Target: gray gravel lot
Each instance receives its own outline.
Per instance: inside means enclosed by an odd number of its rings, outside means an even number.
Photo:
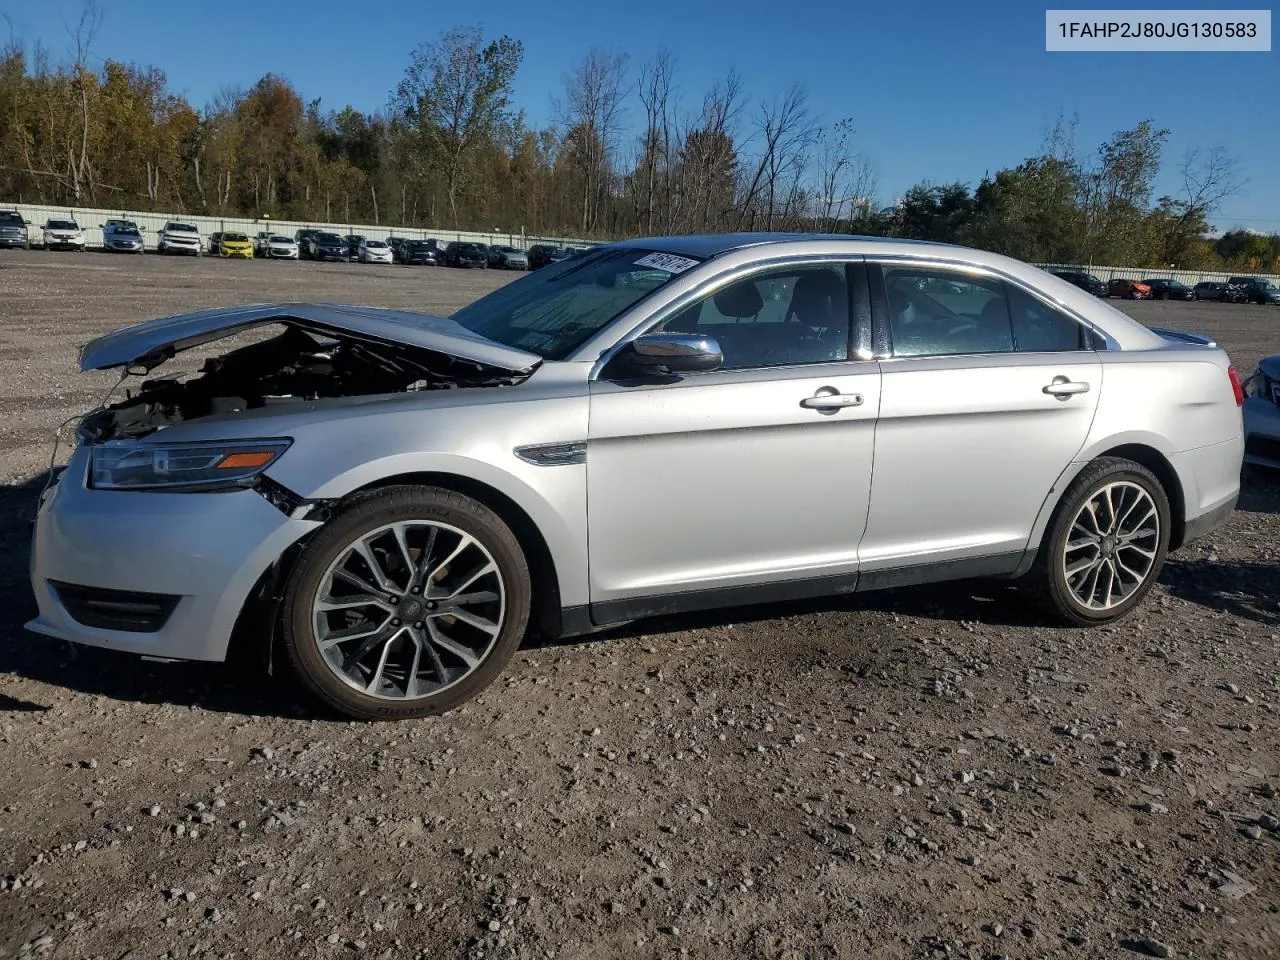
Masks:
[[[1175,555],[1145,608],[1118,626],[1088,631],[1050,627],[1010,584],[966,583],[653,621],[577,641],[526,648],[485,696],[444,717],[389,725],[346,724],[318,712],[284,680],[257,680],[226,666],[165,666],[28,637],[27,530],[56,425],[96,403],[112,378],[76,373],[76,346],[94,335],[142,319],[225,303],[328,299],[446,313],[508,279],[507,275],[439,269],[17,252],[0,254],[0,498],[0,957],[725,957],[1280,957],[1280,482],[1249,473],[1239,508],[1223,530]],[[1257,306],[1125,303],[1140,320],[1214,334],[1246,375],[1261,355],[1280,351],[1280,310]]]

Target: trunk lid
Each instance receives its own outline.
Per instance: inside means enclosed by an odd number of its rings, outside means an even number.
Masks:
[[[179,352],[264,325],[281,323],[322,335],[340,335],[429,350],[471,362],[526,374],[542,362],[538,355],[491,341],[471,332],[450,319],[382,308],[328,304],[284,303],[215,308],[143,322],[97,338],[80,348],[80,366],[84,372],[137,364],[150,371]]]

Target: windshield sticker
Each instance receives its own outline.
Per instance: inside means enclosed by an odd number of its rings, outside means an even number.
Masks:
[[[698,261],[672,254],[660,253],[652,253],[635,261],[635,265],[663,270],[673,274],[679,274],[697,265]]]

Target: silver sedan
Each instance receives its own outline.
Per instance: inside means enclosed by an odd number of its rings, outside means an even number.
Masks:
[[[156,320],[101,337],[81,350],[82,368],[151,371],[185,349],[269,325],[279,333],[224,354],[191,379],[156,378],[80,421],[76,452],[41,499],[30,571],[40,613],[27,627],[52,637],[169,659],[222,661],[233,641],[277,650],[322,701],[355,718],[409,718],[456,707],[493,681],[529,631],[565,636],[651,615],[973,577],[1024,578],[1056,620],[1081,627],[1111,622],[1141,604],[1169,552],[1223,523],[1237,500],[1243,445],[1240,385],[1224,353],[1202,336],[1149,329],[1075,286],[1015,260],[953,246],[842,237],[757,234],[649,239],[602,245],[527,275],[444,319],[373,308],[298,304],[224,308]]]

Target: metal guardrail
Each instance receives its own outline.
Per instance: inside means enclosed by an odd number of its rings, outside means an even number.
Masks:
[[[524,249],[536,243],[580,247],[593,245],[598,242],[571,238],[534,236],[511,232],[474,232],[398,227],[360,223],[341,223],[253,218],[220,217],[91,208],[81,208],[0,201],[0,209],[16,209],[30,223],[29,234],[33,242],[39,243],[41,226],[49,219],[73,219],[84,231],[88,247],[102,246],[102,227],[108,218],[133,220],[142,231],[147,250],[154,250],[156,237],[166,221],[173,220],[194,224],[204,239],[212,232],[245,232],[251,237],[264,230],[293,237],[297,230],[307,228],[385,239],[392,236],[419,239],[435,238],[444,243],[455,241],[508,245]]]

